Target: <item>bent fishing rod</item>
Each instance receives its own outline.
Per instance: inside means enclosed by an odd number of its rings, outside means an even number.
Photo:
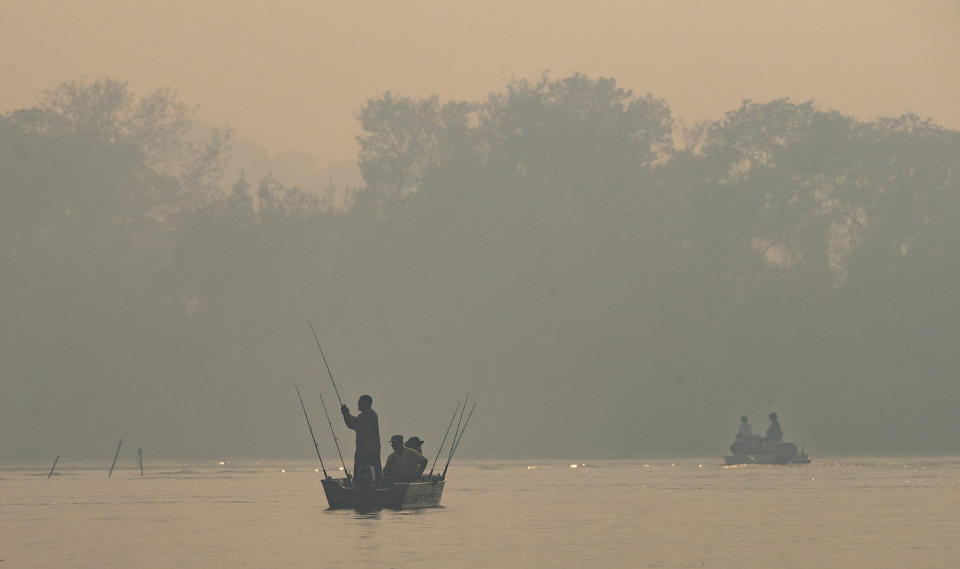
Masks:
[[[320,398],[337,449],[348,483],[351,479],[351,475],[345,464],[340,447],[339,442],[332,425],[328,411],[321,393]],[[336,386],[332,373],[328,364],[316,333],[311,322],[307,320],[309,326],[312,332],[330,378],[334,388],[342,409],[343,404]]]
[[[456,416],[460,408],[460,402],[458,401],[454,412],[448,425],[447,429],[440,445],[438,448],[437,454],[434,461],[430,471],[428,477],[432,475],[440,454],[447,438],[449,434],[449,431],[452,426],[452,423]]]
[[[304,403],[297,384],[295,381],[294,383],[301,406],[303,410],[310,434],[325,478],[330,478],[325,468],[318,446]]]
[[[458,448],[470,419],[477,404],[475,401],[470,412],[467,417],[467,419],[463,426],[463,430],[460,430],[459,437],[455,437],[455,441],[452,445],[451,452],[440,479],[445,479],[445,476],[450,463],[455,453]]]

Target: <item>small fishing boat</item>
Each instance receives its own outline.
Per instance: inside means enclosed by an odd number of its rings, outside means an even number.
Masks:
[[[435,507],[439,506],[446,480],[434,475],[430,480],[423,479],[413,482],[388,484],[382,487],[361,487],[354,485],[343,478],[327,478],[322,481],[324,490],[330,509],[342,509],[346,508],[370,511],[382,509],[414,509]]]
[[[810,457],[802,450],[798,450],[797,444],[783,441],[783,433],[776,413],[771,412],[768,417],[772,421],[765,436],[754,435],[751,427],[746,416],[741,417],[741,425],[734,443],[729,447],[732,454],[724,456],[726,465],[759,464],[807,464],[811,462]]]
[[[343,459],[343,454],[322,394],[320,400],[345,474],[345,478],[334,478],[328,475],[317,442],[299,387],[295,381],[295,388],[324,477],[321,483],[330,509],[343,509],[348,508],[364,511],[374,511],[382,509],[419,509],[439,506],[445,484],[446,474],[476,407],[476,401],[466,415],[466,410],[469,394],[462,403],[458,402],[434,459],[436,465],[458,413],[459,419],[448,449],[446,463],[441,473],[434,474],[433,466],[425,476],[423,472],[426,461],[412,481],[375,483],[373,469],[369,466],[351,476]],[[342,409],[346,410],[315,330],[308,319],[308,323]],[[398,434],[400,445],[404,443]]]

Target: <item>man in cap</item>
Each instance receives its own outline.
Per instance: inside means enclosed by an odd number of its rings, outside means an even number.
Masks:
[[[412,436],[405,442],[405,446],[414,449],[423,455],[422,446],[425,443],[420,438],[416,436]]]
[[[419,451],[404,445],[403,435],[392,435],[390,442],[394,452],[388,456],[383,472],[385,478],[392,482],[409,482],[417,480],[424,469],[428,461]]]
[[[357,416],[351,415],[347,406],[342,404],[341,410],[345,422],[348,428],[356,431],[356,437],[354,471],[354,475],[359,477],[362,469],[367,468],[372,468],[375,482],[379,483],[383,477],[380,458],[381,450],[378,417],[372,407],[372,396],[363,394],[358,401],[359,412]]]
[[[405,442],[405,446],[415,450],[426,458],[423,452],[422,447],[425,441],[416,436],[412,436]],[[427,464],[428,459],[419,470],[416,476],[418,480],[423,473]]]

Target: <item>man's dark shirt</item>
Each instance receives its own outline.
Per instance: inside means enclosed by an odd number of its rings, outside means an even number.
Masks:
[[[360,454],[375,453],[379,456],[381,450],[378,417],[373,409],[369,409],[365,411],[361,411],[356,417],[348,413],[342,413],[347,427],[356,431],[356,453]]]

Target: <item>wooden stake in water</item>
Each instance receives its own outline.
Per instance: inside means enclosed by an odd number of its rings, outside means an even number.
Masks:
[[[49,473],[47,478],[50,479],[58,462],[61,455],[59,454],[58,454]]]
[[[108,474],[108,478],[112,477],[112,473],[115,467],[123,441],[123,439],[121,438],[118,445],[113,462],[111,466]]]
[[[142,478],[143,475],[143,465],[142,448],[139,448],[137,452],[137,460],[140,470],[140,474]]]

